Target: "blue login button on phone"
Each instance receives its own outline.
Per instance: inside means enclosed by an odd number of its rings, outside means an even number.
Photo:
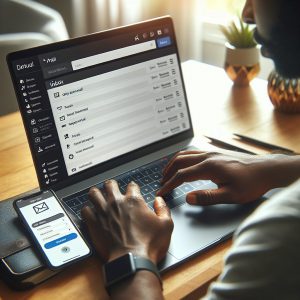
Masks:
[[[60,238],[54,240],[45,244],[44,247],[47,249],[49,249],[62,244],[69,241],[74,239],[77,238],[77,234],[76,233],[73,233],[69,234]]]

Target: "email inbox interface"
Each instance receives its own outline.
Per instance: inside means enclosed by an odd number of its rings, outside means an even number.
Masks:
[[[20,208],[20,209],[37,240],[42,247],[50,262],[54,266],[58,266],[81,256],[88,254],[89,250],[74,226],[61,208],[55,197],[51,197]]]
[[[176,55],[172,54],[88,78],[54,88],[48,89],[48,93],[68,174],[71,175],[110,159],[186,130],[190,127],[179,70],[178,61]]]
[[[109,35],[98,33],[93,40],[84,38],[75,43],[65,43],[50,52],[46,49],[37,55],[25,54],[23,58],[15,59],[12,64],[19,102],[34,158],[39,180],[43,188],[56,186],[71,177],[76,178],[81,172],[119,156],[124,155],[145,146],[178,134],[191,128],[177,55],[174,32],[170,22],[155,22],[142,26],[133,26],[131,30],[113,30]]]

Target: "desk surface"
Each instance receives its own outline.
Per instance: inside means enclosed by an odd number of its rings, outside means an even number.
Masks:
[[[233,88],[231,82],[222,69],[192,61],[183,63],[184,76],[195,133],[200,138],[202,134],[225,135],[235,132],[247,135],[300,152],[300,115],[287,115],[275,111],[267,96],[266,81],[255,79],[248,88]],[[14,113],[0,118],[0,199],[5,199],[32,189],[36,188],[38,184],[23,126],[19,113]],[[102,279],[100,263],[94,257],[78,264],[31,290],[23,292],[14,292],[0,280],[0,299],[54,299],[58,297],[62,299],[104,299],[105,292],[99,283]],[[218,276],[222,267],[222,260],[225,253],[231,245],[231,241],[227,241],[194,258],[180,266],[163,274],[164,290],[165,299],[176,299],[187,297],[186,299],[194,299],[204,294],[210,282]],[[254,150],[250,146],[242,146]]]

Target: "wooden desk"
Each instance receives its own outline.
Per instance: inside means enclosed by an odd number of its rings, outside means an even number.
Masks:
[[[219,134],[237,132],[255,137],[259,139],[293,149],[300,152],[300,115],[285,115],[274,111],[267,95],[265,81],[256,79],[249,88],[232,88],[232,84],[222,69],[206,65],[193,61],[189,61],[183,64],[183,68],[188,96],[196,135],[200,136],[204,133],[213,132]],[[14,113],[0,118],[0,200],[34,189],[38,185],[30,153],[22,123],[19,113]],[[0,280],[0,299],[52,299],[105,299],[105,293],[102,287],[101,265],[96,258],[90,258],[29,291],[21,292],[12,291]],[[210,282],[216,278],[221,271],[223,255],[230,246],[231,242],[229,241],[217,246],[212,249],[163,275],[164,289],[164,295],[166,299],[195,299],[204,294]]]

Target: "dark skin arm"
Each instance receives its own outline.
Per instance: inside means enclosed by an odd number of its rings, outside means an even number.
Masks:
[[[172,159],[164,170],[162,182],[163,186],[157,194],[162,196],[168,193],[178,186],[185,182],[190,182],[196,180],[210,180],[217,184],[218,188],[210,190],[194,191],[188,194],[186,199],[189,204],[194,205],[208,205],[224,203],[247,203],[255,200],[271,189],[274,188],[287,186],[300,177],[300,157],[279,154],[263,155],[251,155],[228,151],[224,153],[193,151],[180,152]]]
[[[187,201],[194,205],[208,205],[220,203],[246,203],[256,199],[270,189],[290,184],[300,176],[300,156],[273,155],[253,156],[227,151],[226,154],[195,151],[178,153],[170,162],[164,171],[163,186],[159,193],[163,195],[182,183],[199,179],[208,179],[217,183],[219,189],[208,191],[199,191],[188,194]],[[154,204],[155,212],[150,211],[140,193],[139,188],[134,182],[128,185],[126,195],[121,195],[116,181],[108,181],[105,185],[106,193],[105,197],[96,187],[91,189],[89,194],[96,210],[86,207],[82,210],[82,214],[95,247],[102,261],[107,262],[129,252],[146,257],[157,263],[164,257],[169,246],[173,225],[169,210],[162,198],[157,197]],[[115,286],[111,293],[111,299],[163,299],[160,283],[153,273],[145,271],[139,271],[135,276],[128,279]]]
[[[96,188],[91,188],[89,195],[91,202],[96,206],[94,210],[89,207],[82,208],[82,215],[88,229],[88,231],[101,260],[105,263],[130,252],[140,256],[146,257],[156,264],[163,259],[166,254],[170,241],[173,228],[173,223],[171,219],[170,212],[164,201],[161,197],[156,197],[154,205],[154,211],[151,211],[146,204],[141,194],[138,185],[133,182],[129,184],[125,195],[121,194],[117,182],[113,180],[110,180],[105,183],[105,196]],[[146,271],[138,271],[135,275],[115,285],[111,291],[111,299],[163,299],[161,285],[157,277],[152,272]]]

